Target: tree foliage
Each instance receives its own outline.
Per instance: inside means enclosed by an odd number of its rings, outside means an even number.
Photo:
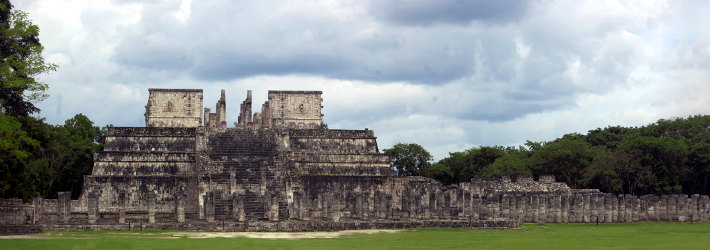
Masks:
[[[398,176],[409,176],[422,175],[423,171],[430,165],[429,161],[433,159],[432,155],[420,145],[416,144],[408,144],[398,143],[391,148],[382,150],[387,154],[390,155],[390,163],[394,174]]]
[[[42,53],[44,48],[39,41],[39,28],[30,21],[26,12],[12,9],[12,5],[6,0],[2,0],[0,4],[0,47],[0,101],[0,112],[14,116],[26,116],[39,111],[33,102],[40,101],[46,98],[48,85],[35,79],[40,74],[55,70],[57,65],[45,62]]]
[[[93,153],[103,147],[102,139],[104,131],[95,125],[84,114],[78,114],[72,118],[67,120],[64,125],[54,125],[46,124],[43,120],[30,117],[21,117],[22,122],[18,121],[15,117],[4,115],[0,117],[0,166],[4,166],[0,171],[0,198],[18,198],[29,199],[36,196],[51,198],[56,197],[57,191],[71,191],[74,198],[78,197],[83,185],[83,176],[90,174],[93,164]]]
[[[79,114],[66,121],[64,125],[52,125],[30,115],[40,111],[33,103],[42,100],[47,96],[45,92],[48,85],[35,79],[38,75],[55,69],[56,65],[44,62],[42,55],[43,48],[39,41],[39,28],[28,19],[27,13],[13,9],[8,0],[0,0],[0,76],[0,198],[21,198],[26,200],[38,196],[47,198],[56,197],[57,191],[71,191],[75,198],[79,195],[83,182],[83,176],[91,173],[93,153],[102,147],[103,131],[97,127],[84,114]]]
[[[615,126],[591,130],[586,134],[568,134],[556,140],[545,142],[528,142],[518,148],[495,146],[486,146],[476,147],[460,152],[454,152],[423,170],[424,175],[438,180],[445,184],[465,182],[474,177],[492,178],[501,176],[554,175],[558,181],[562,181],[574,188],[592,188],[614,193],[647,194],[691,193],[710,194],[710,115],[698,115],[685,118],[663,119],[643,127],[625,127]]]

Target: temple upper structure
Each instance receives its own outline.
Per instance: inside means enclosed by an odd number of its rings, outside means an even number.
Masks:
[[[323,127],[322,116],[322,91],[275,91],[273,90],[268,92],[268,100],[261,106],[261,112],[256,112],[252,114],[252,92],[249,90],[246,98],[240,106],[240,111],[238,121],[234,124],[238,127],[263,128],[281,128],[304,129],[317,129]]]
[[[201,125],[203,94],[203,89],[158,89],[150,88],[148,104],[145,106],[146,110],[145,117],[146,127],[197,127]]]
[[[216,113],[211,113],[209,108],[205,108],[204,117],[204,127],[227,127],[226,116],[226,107],[225,90],[221,90],[221,96],[219,100],[216,105]]]

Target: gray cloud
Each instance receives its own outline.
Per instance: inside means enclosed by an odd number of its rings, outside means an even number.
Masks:
[[[180,2],[156,2],[142,5],[139,21],[120,27],[123,31],[109,59],[126,69],[114,71],[115,80],[125,84],[172,81],[175,76],[186,77],[201,82],[224,82],[260,76],[311,76],[385,84],[396,82],[425,86],[446,99],[434,104],[415,100],[398,100],[405,103],[388,102],[385,109],[356,108],[344,115],[335,115],[335,119],[361,119],[373,121],[401,113],[440,113],[466,120],[507,121],[527,115],[574,106],[576,96],[591,93],[602,93],[626,82],[637,53],[634,42],[619,38],[628,25],[617,16],[591,21],[543,4],[561,5],[554,2],[535,3],[510,1],[496,2],[424,2],[373,1],[366,4],[350,3],[333,7],[303,5],[285,6],[280,1],[245,1],[237,2],[214,0],[193,2],[186,19],[180,20],[174,16],[180,8]],[[84,14],[86,21],[99,14]],[[451,93],[466,93],[450,97],[445,97]],[[450,23],[457,25],[435,25]]]
[[[417,0],[412,1],[406,0],[375,0],[370,3],[370,10],[375,16],[390,22],[402,25],[428,25],[440,23],[468,24],[473,21],[488,23],[502,24],[517,21],[523,18],[531,1],[519,0],[501,0],[497,1],[477,0],[470,1],[464,0],[443,0],[439,1]]]
[[[326,94],[326,122],[340,128],[370,127],[393,142],[399,139],[417,138],[443,150],[464,145],[522,142],[532,135],[542,139],[580,128],[618,124],[622,121],[635,125],[663,116],[707,110],[703,95],[706,84],[710,33],[694,28],[707,17],[708,4],[699,3],[564,1],[407,1],[329,1],[325,2],[243,1],[212,0],[196,1],[186,10],[183,1],[72,2],[63,5],[53,1],[34,0],[17,4],[19,9],[26,8],[42,29],[42,40],[49,58],[62,64],[58,71],[48,75],[51,99],[40,104],[50,121],[60,123],[75,113],[85,113],[101,124],[141,126],[146,88],[205,88],[205,105],[213,105],[220,88],[227,88],[230,111],[236,109],[246,89],[255,89],[255,97],[264,96],[267,89],[321,89]],[[62,98],[62,114],[54,114],[59,94]],[[595,117],[568,126],[563,124],[578,120],[579,116]],[[482,129],[486,136],[462,132]],[[450,133],[456,136],[436,137],[435,133]],[[658,87],[670,83],[677,87]]]

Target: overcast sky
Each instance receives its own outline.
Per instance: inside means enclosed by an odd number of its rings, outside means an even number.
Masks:
[[[325,120],[331,129],[374,129],[382,150],[398,142],[419,143],[432,152],[437,160],[453,152],[481,145],[520,145],[527,140],[538,141],[551,140],[568,133],[584,133],[592,129],[611,125],[640,126],[660,119],[710,113],[710,28],[710,1],[593,1],[385,0],[325,1],[221,0],[113,1],[91,0],[80,1],[25,0],[13,2],[15,8],[29,12],[30,18],[39,26],[46,60],[60,65],[58,70],[41,77],[50,87],[50,98],[38,104],[48,122],[57,124],[81,112],[99,125],[143,126],[148,88],[204,88],[205,107],[214,108],[220,89],[226,89],[228,124],[233,124],[247,89],[253,90],[255,108],[265,101],[268,90],[323,90]]]

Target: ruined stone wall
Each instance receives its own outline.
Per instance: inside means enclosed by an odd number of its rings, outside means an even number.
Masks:
[[[371,130],[338,130],[316,129],[289,129],[285,141],[290,151],[289,159],[293,164],[293,170],[296,174],[345,175],[361,176],[384,175],[391,175],[388,156],[378,152],[376,138]]]
[[[149,91],[149,99],[146,108],[145,119],[147,127],[197,127],[201,125],[201,121],[203,109],[203,94],[201,89],[151,89]]]
[[[271,119],[271,127],[276,128],[288,128],[313,129],[322,127],[322,112],[321,114],[322,104],[321,91],[269,91],[268,95],[269,111],[269,115]]]
[[[95,154],[94,167],[91,175],[85,177],[85,188],[80,198],[72,206],[72,212],[113,213],[120,211],[128,213],[153,211],[160,213],[173,213],[176,209],[176,204],[178,199],[197,201],[195,169],[196,128],[164,127],[146,127],[142,128],[120,127],[110,127],[107,134],[104,150]],[[185,208],[185,213],[197,213],[197,206]]]
[[[466,220],[477,215],[475,209],[477,203],[473,201],[474,197],[471,193],[456,186],[443,186],[437,181],[422,177],[355,176],[303,175],[294,180],[293,191],[293,200],[289,207],[292,218],[306,220],[385,220]]]
[[[36,215],[35,205],[31,203],[23,203],[23,201],[19,199],[0,199],[0,224],[5,225],[34,224]]]
[[[226,127],[226,103],[225,90],[221,90],[221,96],[216,105],[216,113],[211,113],[209,108],[204,108],[204,127]]]
[[[481,195],[488,193],[513,192],[522,192],[526,193],[541,192],[571,192],[572,190],[566,183],[554,181],[554,176],[540,176],[538,181],[534,181],[531,176],[520,176],[513,182],[510,177],[504,175],[504,177],[496,179],[475,178],[468,182],[460,184],[462,188],[471,191],[476,194]]]

